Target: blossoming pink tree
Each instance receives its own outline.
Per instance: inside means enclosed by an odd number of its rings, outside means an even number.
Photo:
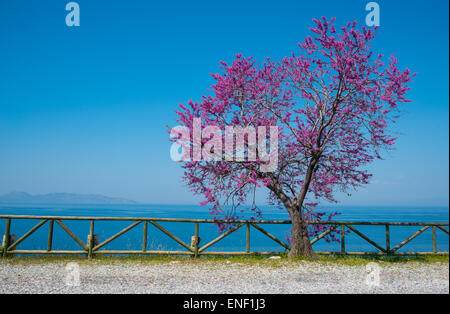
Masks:
[[[324,230],[324,226],[307,224],[310,220],[321,220],[324,213],[318,213],[315,208],[319,200],[335,201],[333,194],[337,191],[347,191],[368,183],[371,176],[364,167],[376,158],[381,158],[380,153],[394,144],[395,139],[389,131],[390,126],[398,116],[399,104],[408,101],[404,97],[413,74],[408,70],[398,70],[396,58],[390,57],[385,65],[382,55],[375,55],[369,46],[375,34],[372,29],[358,28],[355,21],[337,31],[332,19],[314,20],[316,27],[310,29],[313,34],[299,44],[300,54],[293,54],[276,63],[268,58],[260,65],[252,59],[238,55],[231,65],[221,62],[222,73],[213,75],[216,82],[212,87],[211,95],[203,96],[200,102],[189,102],[188,106],[181,105],[177,114],[181,125],[192,135],[195,131],[194,119],[202,121],[201,130],[206,131],[207,126],[215,126],[222,130],[229,125],[258,131],[258,139],[269,144],[275,140],[262,127],[278,126],[277,145],[265,152],[265,156],[277,153],[277,166],[269,171],[261,169],[268,163],[259,145],[256,160],[227,159],[224,152],[216,146],[227,140],[224,132],[214,133],[208,132],[196,143],[193,135],[184,139],[184,148],[204,147],[218,158],[199,160],[192,158],[183,162],[185,173],[183,178],[192,191],[205,197],[204,205],[209,204],[211,213],[217,218],[234,219],[239,218],[239,210],[254,194],[257,188],[268,188],[269,202],[286,209],[292,221],[290,256],[302,255],[316,257],[310,242],[310,236]],[[254,217],[261,217],[262,212],[253,204]],[[248,133],[243,139],[248,146],[252,142]],[[212,138],[220,140],[213,145],[209,145]],[[187,149],[188,157],[192,157],[192,152]]]

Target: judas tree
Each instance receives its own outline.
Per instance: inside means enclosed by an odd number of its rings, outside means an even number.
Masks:
[[[268,58],[260,64],[239,54],[230,65],[221,61],[221,73],[212,74],[215,82],[210,93],[197,102],[190,101],[187,106],[181,105],[177,112],[180,128],[172,130],[172,141],[177,141],[183,148],[184,181],[192,191],[205,197],[204,205],[208,205],[213,216],[226,221],[238,218],[249,198],[253,198],[253,205],[247,208],[255,213],[254,217],[261,217],[262,212],[254,203],[254,193],[259,188],[267,188],[269,201],[287,210],[292,222],[290,256],[301,255],[316,257],[310,242],[311,234],[326,227],[307,224],[312,220],[320,220],[323,214],[316,211],[319,200],[336,201],[334,195],[338,191],[346,192],[369,183],[371,176],[365,167],[395,143],[391,128],[399,112],[399,104],[408,101],[404,97],[413,74],[408,70],[399,70],[396,59],[392,56],[387,60],[372,51],[370,44],[374,37],[373,29],[358,28],[355,21],[337,30],[332,19],[314,20],[316,26],[309,30],[313,33],[298,45],[301,51],[276,62]],[[245,144],[245,150],[237,148],[238,141]],[[223,143],[234,144],[235,147],[222,147]]]

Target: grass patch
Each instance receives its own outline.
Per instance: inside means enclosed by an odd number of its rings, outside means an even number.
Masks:
[[[449,263],[449,255],[423,255],[401,256],[381,256],[375,255],[359,256],[343,255],[345,256],[337,255],[331,255],[329,256],[324,256],[320,257],[320,261],[340,264],[345,265],[365,265],[371,262],[382,263],[386,264],[417,263],[431,263],[435,262],[444,263]]]
[[[319,260],[313,260],[307,257],[287,258],[286,254],[280,254],[278,259],[271,258],[262,255],[232,256],[202,256],[196,259],[185,256],[155,255],[149,256],[134,255],[126,256],[109,256],[99,255],[90,260],[83,256],[49,256],[45,255],[37,256],[13,256],[5,258],[0,258],[0,268],[3,263],[18,265],[23,265],[49,263],[61,263],[76,262],[82,265],[114,265],[126,263],[145,264],[163,264],[167,263],[180,264],[229,264],[253,266],[280,267],[286,267],[298,265],[302,263],[335,264],[353,266],[363,266],[371,262],[376,262],[383,265],[405,263],[449,263],[449,255],[443,255],[396,256],[357,256],[325,255],[319,256]]]

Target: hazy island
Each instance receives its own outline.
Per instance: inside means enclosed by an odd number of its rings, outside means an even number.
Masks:
[[[0,203],[25,203],[66,204],[136,204],[137,202],[128,199],[111,197],[101,195],[93,194],[85,194],[63,193],[38,194],[34,195],[24,192],[13,192],[0,196]]]

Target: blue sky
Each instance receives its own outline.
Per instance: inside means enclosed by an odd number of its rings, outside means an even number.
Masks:
[[[321,16],[336,17],[338,26],[354,19],[364,24],[366,1],[358,0],[334,1],[203,1],[79,0],[82,26],[69,28],[65,24],[65,6],[69,1],[17,1],[0,1],[0,194],[16,191],[35,193],[65,192],[82,193],[96,193],[133,199],[145,203],[198,203],[181,183],[181,169],[169,156],[170,145],[165,125],[174,125],[174,111],[180,103],[199,99],[213,81],[208,73],[217,72],[219,60],[230,61],[237,52],[260,59],[266,56],[278,58],[297,50],[296,43],[304,38],[313,19]],[[407,67],[418,73],[408,97],[414,101],[405,107],[406,112],[396,127],[401,134],[395,150],[387,155],[385,160],[374,163],[370,168],[374,174],[373,183],[350,196],[339,196],[343,205],[448,205],[449,173],[449,72],[449,36],[448,1],[398,1],[380,1],[381,24],[374,48],[385,55],[396,54],[402,67]]]

